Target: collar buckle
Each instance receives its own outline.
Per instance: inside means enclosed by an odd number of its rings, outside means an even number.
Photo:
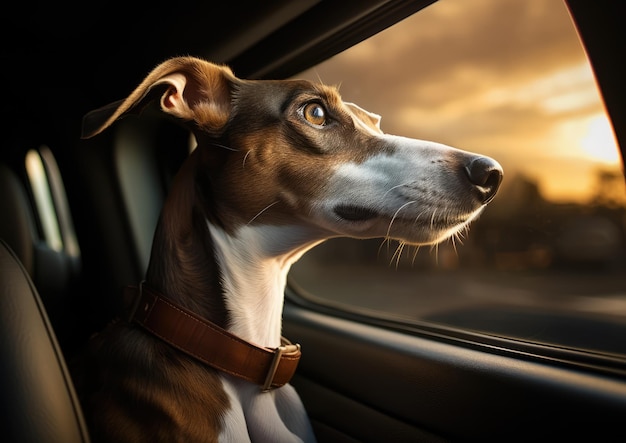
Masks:
[[[261,392],[267,392],[271,391],[274,378],[282,357],[285,354],[292,354],[299,353],[301,348],[300,344],[284,344],[274,349],[274,355],[272,360],[263,385],[262,384]]]

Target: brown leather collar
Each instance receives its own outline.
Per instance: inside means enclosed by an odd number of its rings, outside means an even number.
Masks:
[[[274,349],[261,347],[240,338],[199,316],[175,304],[142,283],[139,287],[129,286],[125,288],[124,296],[125,300],[132,300],[128,319],[140,325],[172,346],[216,369],[260,385],[264,392],[287,384],[294,374],[301,355],[299,344],[292,344],[283,337],[281,346]]]

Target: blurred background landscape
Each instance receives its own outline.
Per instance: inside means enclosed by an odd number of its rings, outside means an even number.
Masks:
[[[626,329],[626,191],[622,162],[593,74],[564,3],[558,0],[440,0],[414,16],[296,77],[338,85],[343,98],[381,115],[383,132],[439,142],[491,156],[501,163],[506,174],[500,192],[460,243],[449,241],[435,247],[399,247],[396,241],[334,239],[310,251],[291,271],[292,282],[311,295],[404,318],[420,319],[540,340],[559,341],[555,316],[577,315],[589,322],[599,318],[605,326],[589,346],[594,349],[603,348],[602,339],[614,343],[608,349],[626,354],[626,340],[615,346],[615,327],[623,337]],[[510,308],[549,315],[552,323],[539,321],[530,330],[511,332]],[[478,322],[469,324],[466,309],[471,309]]]

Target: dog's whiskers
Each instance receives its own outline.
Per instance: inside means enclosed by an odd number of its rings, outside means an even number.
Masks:
[[[432,254],[434,250],[435,259],[435,263],[438,267],[439,263],[438,256],[439,248],[439,244],[441,243],[435,243],[430,245],[430,254]]]
[[[378,249],[377,253],[377,257],[381,258],[380,257],[381,251],[384,245],[387,245],[387,255],[389,255],[389,246],[392,239],[389,237],[384,237]]]
[[[315,74],[317,78],[318,82],[318,83],[322,84],[325,82],[323,82],[319,72],[316,70],[315,69]]]
[[[401,206],[394,214],[389,224],[388,229],[386,235],[386,237],[390,237],[390,233],[391,231],[392,225],[398,214],[402,209],[411,204],[413,204],[417,202],[415,201],[409,201]]]
[[[401,256],[405,246],[406,246],[406,242],[402,241],[400,241],[398,246],[395,251],[390,260],[390,266],[392,265],[395,260],[395,264],[396,270],[397,270],[399,266]]]
[[[427,209],[426,209],[422,211],[415,217],[413,224],[416,225],[420,217],[426,213],[427,213]]]
[[[387,190],[384,194],[382,198],[385,199],[388,193],[389,193],[395,189],[405,186],[405,184],[400,184],[395,186],[394,186]]]
[[[464,244],[463,240],[465,239],[465,235],[469,232],[469,227],[465,226],[464,228],[456,233],[455,234],[456,239],[460,245],[463,245]]]
[[[433,228],[434,226],[434,221],[436,216],[437,210],[437,208],[434,208],[433,211],[432,216],[431,214],[430,227]]]
[[[412,258],[411,263],[412,266],[416,265],[415,264],[416,259],[420,249],[420,245],[415,245],[415,251]]]
[[[240,151],[238,149],[232,148],[228,146],[221,144],[213,142],[212,141],[211,145],[225,149],[231,151],[236,152]]]
[[[247,225],[249,225],[257,218],[263,213],[269,209],[269,208],[278,203],[278,201],[275,201],[264,208],[256,214],[253,218],[248,221]]]
[[[248,150],[245,155],[242,162],[242,169],[245,168],[245,164],[247,159],[249,155],[252,151],[253,150]]]
[[[456,241],[455,241],[458,237],[458,232],[456,233],[450,237],[450,240],[452,244],[454,252],[458,256],[457,246],[456,245]]]
[[[457,241],[459,245],[464,245],[463,241],[465,237],[465,236],[469,231],[469,226],[466,225],[456,232],[451,236],[451,241],[456,255],[458,256],[457,243]]]

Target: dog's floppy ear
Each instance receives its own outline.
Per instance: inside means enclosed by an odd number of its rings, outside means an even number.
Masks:
[[[345,102],[345,105],[359,118],[365,123],[368,124],[375,129],[382,132],[380,126],[381,116],[366,110],[355,104],[350,102]]]
[[[150,102],[159,98],[161,110],[205,131],[212,132],[219,131],[227,121],[231,108],[231,91],[234,84],[239,81],[228,67],[216,65],[194,57],[177,57],[166,61],[156,67],[132,93],[126,98],[90,112],[84,116],[81,138],[90,138],[101,132],[120,118],[130,113],[140,112]]]

